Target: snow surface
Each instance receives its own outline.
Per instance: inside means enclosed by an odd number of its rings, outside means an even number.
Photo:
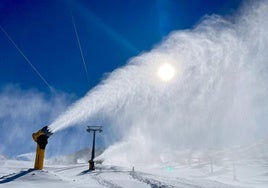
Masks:
[[[167,187],[190,188],[232,188],[243,187],[247,188],[252,187],[263,188],[268,187],[268,164],[267,159],[249,160],[239,160],[232,164],[227,162],[224,164],[216,164],[202,163],[198,162],[189,164],[161,164],[152,166],[146,165],[147,166],[124,167],[104,165],[98,164],[95,171],[88,171],[88,163],[78,164],[54,164],[50,161],[46,161],[44,170],[35,170],[31,169],[34,161],[16,160],[7,159],[1,155],[0,160],[0,187],[11,188],[25,187],[30,188],[71,188],[76,187],[80,188],[87,187],[108,187],[112,188],[127,187],[131,188],[144,187]]]

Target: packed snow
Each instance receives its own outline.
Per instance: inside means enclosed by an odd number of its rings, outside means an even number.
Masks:
[[[94,188],[103,187],[117,188],[121,187],[136,188],[151,187],[156,188],[160,187],[197,188],[247,188],[251,187],[258,188],[264,188],[268,187],[268,158],[264,156],[257,158],[247,158],[247,160],[238,159],[234,161],[226,159],[219,159],[220,157],[212,159],[198,158],[192,158],[186,161],[179,163],[170,162],[165,164],[152,165],[148,164],[142,164],[135,166],[115,166],[103,164],[96,164],[96,171],[88,171],[88,162],[78,163],[70,163],[75,155],[64,156],[65,159],[70,158],[70,160],[66,160],[61,163],[54,159],[47,159],[44,170],[32,170],[34,160],[29,158],[23,160],[13,159],[8,159],[4,156],[0,156],[0,187],[11,188],[25,187],[30,188],[57,188],[90,187]],[[24,156],[30,156],[33,154],[27,154]]]

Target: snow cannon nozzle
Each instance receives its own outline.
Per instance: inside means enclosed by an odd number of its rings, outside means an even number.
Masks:
[[[41,129],[41,130],[48,138],[52,135],[53,135],[52,131],[50,130],[48,126],[46,126]]]

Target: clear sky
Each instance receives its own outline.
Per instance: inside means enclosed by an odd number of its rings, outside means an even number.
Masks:
[[[200,21],[204,15],[211,14],[228,15],[237,10],[241,3],[241,0],[131,0],[75,0],[71,1],[59,0],[0,0],[0,24],[43,77],[54,89],[68,93],[72,93],[79,97],[83,96],[88,90],[98,84],[105,74],[110,72],[117,68],[126,64],[128,59],[141,53],[150,50],[172,31],[191,28]],[[50,91],[48,87],[8,39],[6,35],[0,30],[0,89],[8,84],[17,84],[23,89],[29,89],[34,88],[49,95]],[[80,54],[79,47],[72,21],[72,14],[74,19],[84,56],[86,68],[84,65]],[[86,70],[88,71],[88,77],[87,79]]]

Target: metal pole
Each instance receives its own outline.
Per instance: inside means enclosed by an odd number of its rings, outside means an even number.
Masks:
[[[93,139],[92,148],[91,159],[87,162],[89,162],[89,170],[95,170],[94,160],[95,156],[95,139],[96,131],[101,132],[102,132],[102,127],[100,126],[88,126],[88,127],[87,131],[89,132],[93,131]]]
[[[92,148],[91,161],[92,159],[92,162],[95,157],[95,135],[96,131],[94,129],[93,134],[93,141]]]

